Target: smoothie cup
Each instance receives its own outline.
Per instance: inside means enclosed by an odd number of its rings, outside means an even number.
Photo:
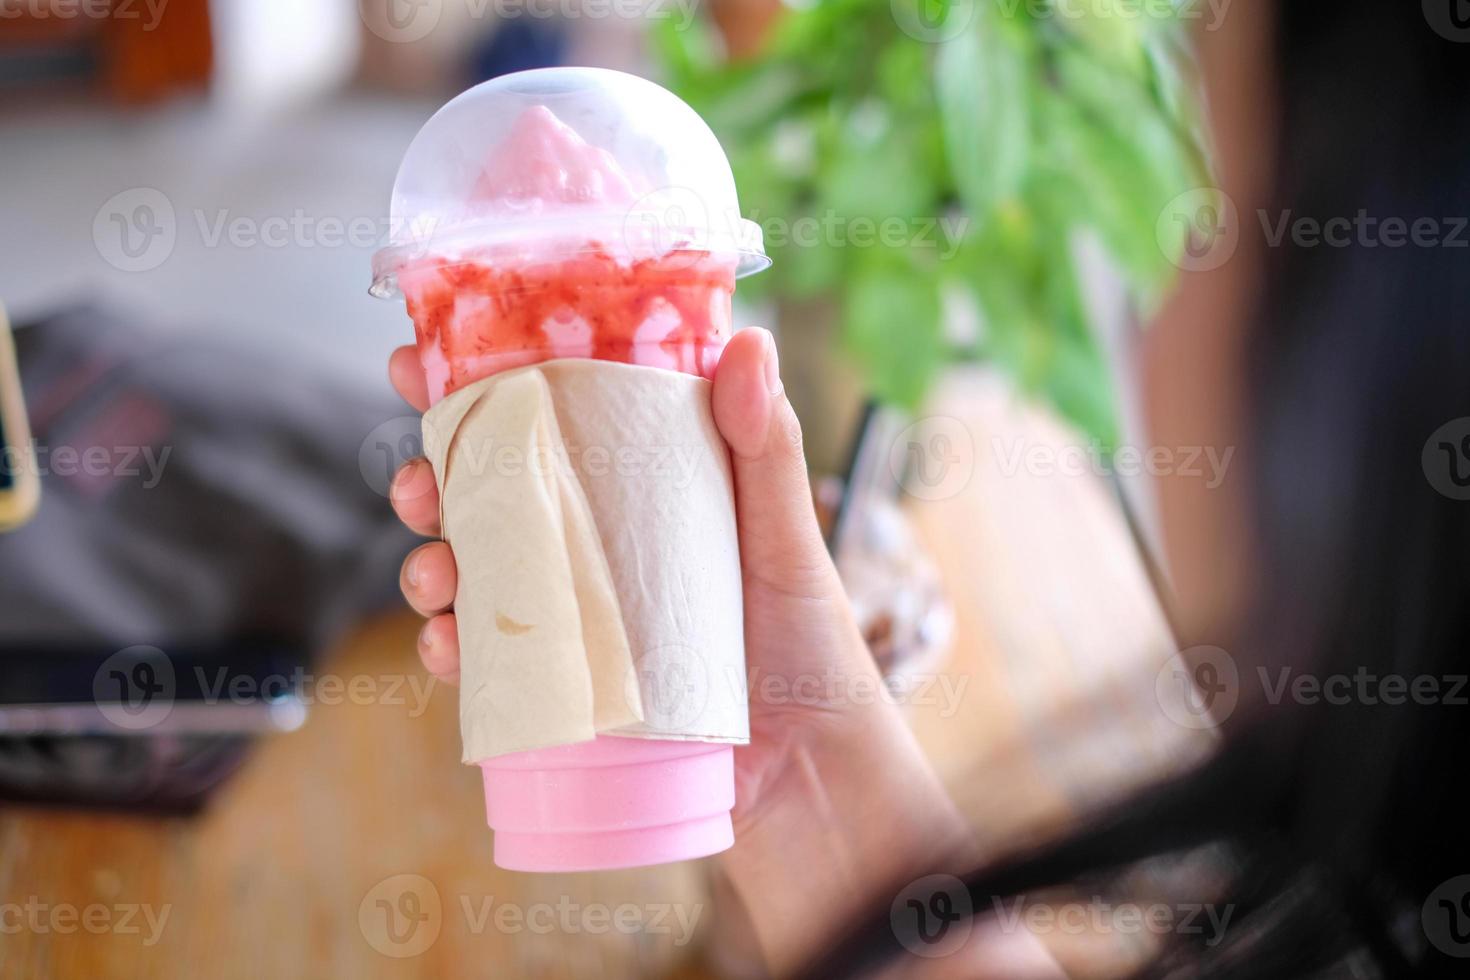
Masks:
[[[391,244],[374,256],[374,295],[404,295],[433,401],[495,373],[556,358],[596,358],[710,377],[731,329],[731,301],[736,278],[767,267],[758,226],[741,219],[728,161],[706,124],[678,98],[647,80],[603,69],[561,68],[517,73],[482,84],[451,101],[426,124],[405,155],[393,193]],[[733,750],[729,744],[602,735],[591,741],[518,752],[480,761],[497,865],[519,871],[570,871],[638,866],[706,856],[732,846]]]

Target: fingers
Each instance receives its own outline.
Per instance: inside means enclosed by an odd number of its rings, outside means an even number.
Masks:
[[[407,345],[396,348],[390,356],[389,365],[389,377],[396,391],[417,411],[424,412],[429,406],[427,382],[414,345]]]
[[[437,678],[456,685],[459,681],[459,653],[456,617],[449,611],[457,590],[457,570],[451,549],[446,542],[435,541],[416,548],[404,562],[400,577],[400,586],[411,608],[428,618],[418,637],[417,648],[425,667]],[[437,492],[432,490],[432,472],[427,477],[432,491],[415,496],[394,497],[394,506],[409,527],[424,533],[437,533]],[[404,467],[394,485],[415,481],[415,476],[403,477],[418,464],[421,471],[430,471],[426,461],[415,460]],[[425,508],[425,498],[431,498],[434,530],[426,530],[430,522],[423,520],[414,510]]]
[[[746,577],[786,595],[813,598],[840,596],[842,590],[818,527],[802,448],[800,426],[784,393],[774,341],[768,330],[746,329],[735,334],[721,356],[713,383],[712,404],[716,424],[730,447],[734,474],[742,566]]]
[[[426,622],[419,635],[417,643],[418,652],[425,666],[433,676],[449,683],[458,684],[460,679],[460,661],[456,618],[453,613],[445,613],[431,618]]]
[[[394,476],[389,495],[396,513],[411,530],[426,536],[439,536],[438,494],[432,469],[424,458],[410,460]],[[394,387],[411,406],[421,412],[428,408],[427,384],[414,346],[401,346],[390,355],[389,374]]]
[[[408,528],[418,534],[429,537],[440,537],[439,493],[432,468],[427,460],[421,457],[409,461],[396,473],[389,489],[389,497],[396,514]]]
[[[417,650],[426,668],[435,677],[448,683],[459,684],[460,664],[456,617],[449,610],[457,589],[457,571],[449,545],[436,541],[415,549],[404,562],[399,583],[411,607],[428,618],[418,635]],[[388,494],[395,512],[409,529],[421,535],[437,537],[440,532],[438,488],[429,461],[420,458],[408,461],[395,475]],[[414,346],[398,347],[389,358],[389,377],[395,389],[416,411],[425,412],[429,405],[427,383]]]
[[[446,542],[436,541],[419,547],[409,554],[402,567],[400,578],[400,586],[407,601],[419,614],[428,617],[448,610],[453,603],[457,586],[457,571],[452,552]]]

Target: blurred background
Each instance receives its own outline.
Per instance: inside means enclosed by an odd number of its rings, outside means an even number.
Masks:
[[[1209,260],[1195,245],[1215,219],[1188,38],[1217,25],[1204,5],[920,0],[0,0],[0,303],[10,319],[23,403],[7,403],[5,492],[20,501],[0,552],[0,897],[41,924],[0,933],[0,976],[228,975],[746,975],[757,969],[736,905],[707,867],[692,865],[604,875],[519,876],[493,868],[476,773],[459,766],[454,691],[436,690],[414,657],[415,621],[398,607],[396,569],[414,540],[394,522],[385,493],[394,466],[419,452],[417,421],[386,384],[387,353],[412,337],[402,304],[368,297],[370,256],[387,242],[387,206],[397,163],[419,127],[453,93],[502,73],[565,63],[619,68],[661,81],[703,113],[731,155],[745,216],[761,224],[774,268],[740,285],[736,320],[775,329],[834,554],[874,652],[987,846],[1001,848],[1024,828],[1058,826],[1152,773],[1198,757],[1202,735],[1143,708],[1170,644],[1129,365],[1140,327],[1179,271]],[[631,904],[683,913],[688,929],[508,928],[482,916],[485,898],[526,908]],[[54,909],[106,908],[108,929],[57,929]],[[426,925],[400,933],[377,910],[391,907]]]

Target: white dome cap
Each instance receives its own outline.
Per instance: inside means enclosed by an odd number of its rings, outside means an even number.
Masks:
[[[549,68],[506,75],[478,85],[445,104],[420,130],[404,157],[393,189],[389,245],[373,256],[373,294],[386,297],[396,291],[396,273],[404,264],[421,260],[454,261],[484,252],[555,255],[596,248],[630,258],[692,250],[730,256],[742,276],[768,267],[759,226],[741,216],[731,168],[718,140],[697,113],[679,98],[651,81],[620,72],[589,68]]]

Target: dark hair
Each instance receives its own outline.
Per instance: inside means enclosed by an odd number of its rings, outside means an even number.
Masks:
[[[1259,559],[1249,620],[1235,625],[1230,648],[1242,674],[1289,665],[1314,674],[1452,678],[1466,674],[1470,646],[1470,504],[1442,482],[1470,464],[1470,215],[1470,46],[1419,4],[1280,2],[1275,7],[1278,149],[1270,213],[1316,218],[1432,219],[1437,243],[1354,239],[1349,245],[1305,247],[1288,239],[1267,250],[1264,288],[1247,341],[1247,400],[1252,515]],[[1439,884],[1470,871],[1461,758],[1470,710],[1461,703],[1301,705],[1242,704],[1224,727],[1223,747],[1207,765],[1094,818],[1072,838],[968,875],[965,883],[976,911],[1000,897],[1108,875],[1149,858],[1166,857],[1187,870],[1202,852],[1230,872],[1224,891],[1235,912],[1225,935],[1209,946],[1173,936],[1143,976],[1263,979],[1309,976],[1433,976],[1470,973],[1427,934],[1421,912]],[[814,971],[826,976],[861,973],[902,953],[885,908]],[[1459,418],[1467,421],[1444,445],[1425,445],[1435,431]],[[1470,956],[1469,918],[1457,921],[1456,952]],[[1255,216],[1242,214],[1244,233],[1255,233]]]

